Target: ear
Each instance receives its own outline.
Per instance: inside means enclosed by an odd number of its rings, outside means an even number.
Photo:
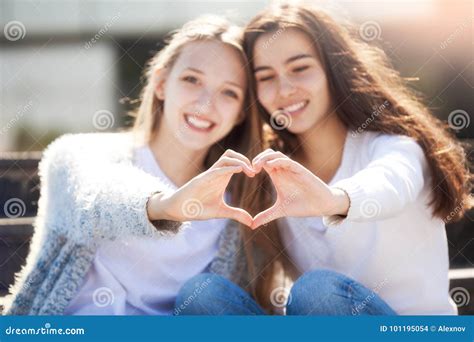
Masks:
[[[167,70],[163,68],[163,69],[156,69],[153,75],[154,88],[155,92],[156,95],[159,100],[164,101],[165,97],[165,86],[167,75]]]

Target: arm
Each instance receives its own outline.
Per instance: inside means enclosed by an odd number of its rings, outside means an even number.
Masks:
[[[357,222],[385,219],[398,214],[418,197],[425,183],[425,175],[427,171],[427,162],[422,148],[411,138],[400,136],[382,136],[375,141],[371,155],[371,161],[366,167],[349,178],[336,182],[332,188],[344,190],[350,201],[346,217],[338,216],[323,216],[324,224],[331,225],[341,223],[344,219]]]
[[[349,178],[339,181],[330,187],[302,165],[292,160],[280,152],[269,150],[263,152],[253,160],[253,164],[257,173],[263,168],[269,175],[276,189],[277,197],[275,205],[254,217],[253,229],[272,220],[285,216],[305,217],[310,216],[321,216],[325,225],[335,225],[340,223],[344,220],[355,221],[364,221],[384,219],[396,215],[417,198],[425,182],[424,177],[426,169],[426,162],[424,154],[420,146],[410,138],[398,136],[381,136],[374,143],[370,157],[371,161],[365,168]]]
[[[152,236],[177,227],[163,227],[163,231],[158,231],[150,222],[147,215],[146,206],[148,199],[153,192],[166,189],[156,178],[135,167],[130,163],[121,163],[113,162],[109,157],[93,151],[86,140],[76,135],[65,135],[53,142],[45,151],[39,167],[39,172],[41,183],[41,197],[39,203],[38,218],[42,218],[45,227],[59,230],[79,241],[98,238],[115,239],[123,235]]]
[[[73,136],[65,136],[54,142],[46,151],[40,166],[40,175],[43,187],[41,206],[45,214],[45,219],[52,228],[67,229],[66,233],[80,241],[84,239],[115,239],[122,236],[132,235],[137,236],[151,236],[177,230],[182,221],[216,218],[230,218],[241,222],[250,226],[252,218],[245,210],[228,206],[223,200],[225,189],[233,174],[244,171],[252,176],[251,170],[245,161],[245,157],[229,150],[208,170],[197,176],[174,192],[168,191],[166,185],[161,183],[158,179],[135,167],[129,162],[114,162],[110,152],[103,148],[99,148],[99,152],[93,151],[94,145],[77,147],[77,138]],[[160,220],[160,224],[155,226],[150,221]]]

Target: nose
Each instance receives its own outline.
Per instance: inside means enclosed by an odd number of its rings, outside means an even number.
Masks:
[[[280,86],[279,93],[280,91],[280,96],[285,97],[287,97],[294,94],[296,90],[296,88],[288,78],[284,77],[283,77],[281,78],[280,79]]]
[[[202,115],[209,114],[213,104],[212,105],[213,98],[212,93],[208,91],[205,90],[201,92],[201,93],[196,104],[195,113],[197,115]]]

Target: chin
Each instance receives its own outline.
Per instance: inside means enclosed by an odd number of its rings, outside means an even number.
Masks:
[[[198,137],[194,136],[191,134],[183,134],[178,139],[181,145],[190,150],[200,151],[204,149],[208,149],[217,142],[215,139],[207,139],[204,137]]]
[[[287,129],[289,132],[297,135],[300,134],[304,133],[309,130],[314,126],[305,122],[297,123],[293,121],[292,123]]]

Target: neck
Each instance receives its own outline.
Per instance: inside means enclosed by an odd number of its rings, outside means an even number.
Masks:
[[[183,145],[172,132],[163,128],[158,130],[157,134],[150,143],[150,147],[162,171],[175,185],[179,187],[183,185],[191,179],[196,176],[204,170],[204,163],[208,150],[209,149],[199,150],[193,150]]]
[[[327,183],[331,181],[340,165],[342,158],[344,145],[347,133],[347,129],[334,112],[325,119],[318,123],[306,132],[297,135],[297,137],[300,147],[296,157],[300,162],[317,176]]]

